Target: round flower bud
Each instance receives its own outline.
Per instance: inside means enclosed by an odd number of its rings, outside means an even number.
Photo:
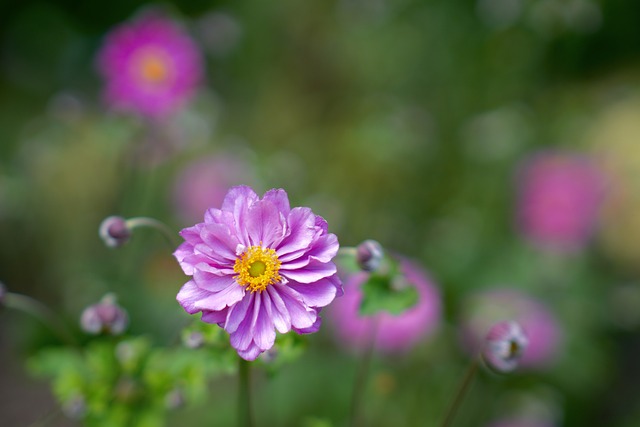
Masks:
[[[183,407],[186,402],[185,396],[182,390],[177,387],[166,394],[164,399],[166,408],[170,410],[175,410]]]
[[[485,339],[485,345],[482,352],[482,358],[489,367],[497,372],[504,373],[513,371],[518,365],[519,360],[528,344],[528,339],[522,327],[516,321],[504,321],[496,324],[491,328]]]
[[[81,316],[80,323],[81,327],[85,332],[96,335],[102,333],[114,335],[122,334],[128,325],[128,317],[127,313],[123,308],[116,304],[115,297],[109,293],[97,304],[91,305],[84,310]]]
[[[356,247],[356,260],[358,265],[362,270],[371,272],[377,270],[380,266],[384,257],[384,251],[381,245],[376,240],[366,240]]]
[[[203,346],[204,342],[204,336],[201,332],[197,331],[193,331],[188,333],[183,336],[183,343],[185,347],[192,349],[197,349]]]
[[[119,247],[127,243],[131,236],[131,230],[128,226],[125,219],[119,216],[110,216],[103,220],[99,229],[99,235],[108,247],[114,248]]]

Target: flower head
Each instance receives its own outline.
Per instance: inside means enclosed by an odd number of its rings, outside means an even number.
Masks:
[[[583,246],[591,236],[603,196],[603,178],[594,165],[586,156],[567,153],[544,153],[533,156],[520,172],[518,207],[518,223],[523,234],[533,243],[540,247],[564,251],[576,250]]]
[[[106,294],[99,303],[90,306],[85,309],[81,315],[80,324],[83,330],[88,333],[93,334],[105,333],[113,335],[118,335],[124,332],[129,322],[128,316],[126,311],[116,303],[115,297],[111,294]]]
[[[193,277],[182,288],[176,298],[189,314],[202,313],[202,321],[218,324],[230,334],[231,344],[244,359],[253,360],[273,346],[277,331],[284,334],[292,329],[300,334],[318,331],[320,324],[319,310],[342,294],[342,287],[332,260],[339,247],[337,237],[328,232],[326,221],[306,207],[291,208],[286,192],[281,189],[268,190],[261,199],[250,187],[240,186],[229,189],[220,209],[211,208],[205,213],[204,222],[182,230],[181,234],[185,241],[174,253],[185,274]]]
[[[131,237],[132,232],[125,219],[119,216],[109,216],[103,220],[99,228],[99,235],[107,246],[112,248],[116,248],[121,246],[128,242]]]
[[[387,313],[381,313],[371,316],[362,316],[359,311],[362,296],[361,285],[367,280],[368,274],[364,272],[353,275],[345,282],[345,295],[333,304],[330,308],[330,320],[337,339],[347,347],[364,349],[370,345],[372,339],[375,339],[375,348],[388,353],[407,351],[423,339],[434,333],[439,324],[441,315],[441,303],[439,291],[425,272],[410,262],[403,259],[400,264],[400,270],[407,285],[415,287],[418,292],[418,302],[413,306],[398,316]]]
[[[176,23],[158,12],[144,14],[130,22],[121,24],[107,35],[103,46],[98,55],[98,68],[106,82],[105,97],[108,104],[115,109],[133,112],[146,117],[163,117],[174,111],[192,96],[202,77],[202,58],[193,41]]]
[[[493,325],[507,319],[513,319],[527,332],[528,344],[521,357],[518,365],[528,368],[544,368],[554,361],[559,352],[562,339],[562,329],[556,317],[543,302],[533,298],[526,294],[512,289],[496,289],[473,295],[466,300],[462,310],[463,314],[461,325],[463,343],[470,353],[476,353],[482,350],[484,343],[486,331]]]
[[[504,321],[498,323],[491,327],[485,339],[485,345],[481,354],[483,359],[488,366],[498,372],[504,373],[513,371],[518,365],[518,363],[528,344],[528,339],[523,329],[517,322],[511,321]]]

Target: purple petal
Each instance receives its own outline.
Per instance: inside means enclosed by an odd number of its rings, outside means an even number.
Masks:
[[[228,308],[218,311],[203,311],[201,319],[202,321],[213,324],[217,324],[222,327],[223,326],[227,316]]]
[[[282,264],[280,268],[280,274],[290,280],[301,283],[313,283],[324,278],[334,275],[337,271],[335,264],[331,262],[325,263],[320,262],[312,257],[310,257],[310,261],[308,265],[300,268],[290,269],[291,267],[287,264]]]
[[[298,292],[306,305],[310,307],[324,307],[331,303],[337,295],[339,288],[341,291],[341,283],[336,274],[328,278],[320,280],[311,284],[304,284],[293,282],[289,282],[288,286]]]
[[[305,306],[300,295],[294,290],[285,285],[282,286],[274,287],[284,302],[286,311],[287,311],[291,319],[291,323],[292,327],[300,329],[309,328],[314,324],[317,318],[317,314],[315,310]]]
[[[214,293],[208,292],[207,297],[195,302],[194,306],[200,310],[218,311],[235,304],[243,298],[245,294],[245,291],[243,287],[234,282],[234,283],[219,292]]]
[[[289,227],[289,233],[281,242],[276,251],[279,258],[282,262],[297,258],[300,254],[299,252],[307,249],[311,244],[316,235],[315,216],[309,208],[296,207],[290,211],[288,218]]]
[[[271,317],[277,330],[282,333],[288,333],[291,329],[291,319],[283,300],[274,286],[267,286],[266,292],[270,297],[264,299],[267,312]]]
[[[185,260],[188,256],[193,255],[193,246],[189,243],[184,242],[178,247],[173,254],[177,260],[180,266],[186,275],[193,275],[194,269],[193,265]]]
[[[213,223],[211,224],[206,224],[200,231],[200,236],[203,242],[209,246],[211,250],[208,254],[213,259],[223,262],[226,260],[229,261],[234,262],[236,258],[235,250],[239,243],[238,239],[234,236],[226,225]]]
[[[290,210],[290,205],[289,201],[288,196],[285,190],[281,189],[271,189],[264,194],[263,199],[272,203],[275,205],[280,213],[284,214],[285,218],[289,214]]]
[[[312,248],[307,254],[317,259],[321,262],[328,262],[332,260],[336,255],[338,251],[339,247],[337,236],[334,234],[324,234],[317,238],[317,239],[312,246]]]
[[[229,309],[225,325],[225,330],[230,334],[235,332],[241,323],[244,319],[249,308],[253,301],[253,293],[246,292],[244,298],[238,303]]]
[[[195,269],[193,277],[193,280],[200,288],[208,291],[217,293],[222,291],[233,285],[234,286],[241,287],[235,280],[233,276],[229,275],[219,275],[206,271]]]
[[[286,227],[286,223],[284,218],[274,204],[268,201],[261,200],[255,203],[249,208],[246,227],[251,245],[259,245],[265,247],[272,247],[274,242],[280,242],[285,233]]]
[[[273,322],[266,311],[263,305],[264,296],[269,297],[263,292],[256,297],[255,306],[255,310],[257,314],[252,321],[252,328],[253,340],[260,349],[264,351],[269,349],[274,345],[276,334]]]
[[[263,351],[256,345],[252,342],[247,349],[243,350],[237,350],[238,355],[244,359],[248,361],[252,361],[256,359]]]
[[[186,311],[190,314],[194,314],[202,310],[202,309],[196,306],[197,303],[204,298],[210,295],[210,292],[201,289],[191,280],[182,287],[177,295],[176,299]]]
[[[307,328],[301,328],[303,329],[295,328],[293,329],[296,333],[301,334],[305,334],[314,333],[318,331],[320,327],[322,322],[322,319],[318,314],[316,320],[313,325]]]

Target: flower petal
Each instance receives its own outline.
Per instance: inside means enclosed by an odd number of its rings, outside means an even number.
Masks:
[[[281,241],[286,231],[286,220],[280,213],[277,207],[269,201],[262,200],[255,203],[249,208],[246,227],[251,245],[259,245],[263,247],[272,247],[273,243]]]
[[[236,234],[237,237],[243,245],[247,246],[251,245],[249,241],[247,231],[245,226],[247,222],[247,218],[249,207],[259,199],[256,193],[249,186],[237,186],[230,189],[225,197],[222,206],[223,211],[231,212],[233,215]]]
[[[290,205],[289,201],[288,196],[285,190],[281,189],[272,189],[264,193],[263,200],[268,201],[274,204],[277,208],[280,213],[287,217],[290,211]]]
[[[202,240],[211,249],[207,253],[212,259],[222,261],[220,262],[229,261],[234,262],[236,258],[235,251],[236,248],[239,243],[238,239],[233,235],[227,226],[222,224],[210,223],[212,224],[205,224],[200,231],[200,236]]]
[[[331,276],[337,272],[337,268],[333,262],[324,263],[320,262],[312,257],[310,257],[310,261],[308,265],[300,268],[292,268],[288,265],[283,263],[280,268],[280,274],[290,280],[301,283],[312,283]]]
[[[317,318],[317,314],[315,310],[305,306],[300,295],[294,290],[286,286],[280,286],[276,288],[285,305],[285,308],[291,319],[291,325],[295,328],[302,329],[311,327],[315,322]]]
[[[192,279],[182,287],[177,295],[176,299],[185,310],[190,314],[195,314],[203,309],[195,306],[199,301],[205,298],[210,295],[210,292],[200,289]]]
[[[282,298],[278,293],[275,286],[268,286],[266,292],[270,297],[263,300],[266,301],[265,306],[273,321],[275,328],[282,333],[288,333],[291,329],[291,318],[286,308],[286,306]]]
[[[243,350],[237,350],[238,355],[244,359],[248,361],[252,361],[256,359],[263,351],[255,344],[252,342],[247,349]]]
[[[222,327],[224,325],[228,311],[228,307],[219,311],[203,311],[202,314],[201,320],[208,323],[217,324]]]
[[[214,274],[210,272],[201,270],[196,268],[193,276],[193,280],[197,285],[199,287],[210,292],[218,293],[226,289],[231,286],[241,287],[235,280],[233,276],[227,275],[222,275]]]
[[[277,247],[276,252],[279,258],[283,262],[296,258],[300,255],[300,251],[306,250],[311,244],[317,232],[315,224],[315,216],[309,208],[297,207],[291,210],[287,219],[289,226],[288,234]]]
[[[218,311],[235,304],[243,298],[245,293],[244,288],[236,283],[234,283],[219,292],[213,293],[209,291],[207,296],[195,302],[194,306],[200,310]]]
[[[341,290],[341,283],[337,275],[332,276],[310,284],[304,284],[291,281],[288,285],[293,289],[300,294],[305,304],[310,307],[322,307],[326,306],[332,302],[338,294],[338,291]]]

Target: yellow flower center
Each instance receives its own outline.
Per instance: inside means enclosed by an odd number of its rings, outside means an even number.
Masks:
[[[235,278],[237,282],[251,292],[264,291],[268,285],[277,283],[282,280],[278,272],[281,264],[274,249],[268,248],[263,248],[260,246],[251,246],[235,261],[234,270],[237,274]]]
[[[134,62],[134,66],[138,74],[142,80],[148,83],[156,85],[161,84],[168,80],[171,72],[171,61],[163,51],[151,48],[146,48],[137,53]]]

